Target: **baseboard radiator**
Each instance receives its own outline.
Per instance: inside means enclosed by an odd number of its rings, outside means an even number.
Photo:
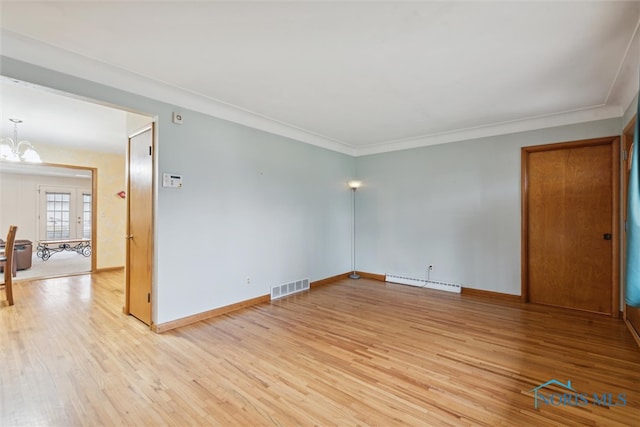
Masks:
[[[302,279],[274,286],[271,289],[271,298],[272,300],[284,297],[293,294],[305,291],[310,289],[310,282],[309,278]]]
[[[429,280],[422,279],[418,279],[388,274],[384,277],[386,282],[401,284],[432,289],[441,290],[456,293],[461,293],[462,285],[458,284]]]

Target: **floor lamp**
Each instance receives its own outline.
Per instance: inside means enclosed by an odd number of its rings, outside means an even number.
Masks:
[[[353,180],[348,182],[348,184],[352,191],[353,210],[352,211],[352,245],[352,274],[349,275],[349,278],[354,279],[358,279],[361,277],[356,273],[355,264],[355,198],[356,190],[361,186],[362,182],[357,180]]]

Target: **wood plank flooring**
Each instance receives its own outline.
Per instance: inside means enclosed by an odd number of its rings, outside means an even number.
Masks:
[[[255,426],[452,425],[520,426],[531,425],[640,425],[640,351],[621,320],[543,307],[383,283],[370,280],[345,280],[281,300],[252,307],[159,335],[135,319],[122,315],[123,279],[121,271],[19,283],[15,287],[15,306],[0,305],[0,426],[55,425],[230,425]],[[535,410],[532,389],[554,378],[586,396],[579,406],[542,404]],[[625,395],[625,406],[594,406],[593,393],[612,393],[614,403],[619,393]],[[560,398],[565,391],[554,385],[542,391]]]

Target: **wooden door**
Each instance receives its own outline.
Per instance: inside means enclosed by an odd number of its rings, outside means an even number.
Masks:
[[[623,173],[623,216],[624,222],[626,225],[627,215],[628,189],[631,161],[639,161],[631,158],[631,149],[635,132],[635,123],[637,119],[637,114],[628,124],[625,128],[623,135],[623,148],[625,155],[625,159]],[[639,344],[640,344],[640,309],[624,304],[624,318]],[[626,232],[623,237],[623,261],[622,265],[626,265]],[[626,276],[624,282],[626,284]]]
[[[523,195],[523,259],[522,294],[525,301],[610,315],[618,315],[619,281],[619,178],[619,138],[613,137],[591,140],[522,148]]]
[[[152,255],[153,245],[153,150],[154,130],[153,125],[129,138],[128,155],[128,189],[127,193],[128,205],[127,262],[126,287],[126,298],[125,313],[130,314],[147,324],[151,324]]]

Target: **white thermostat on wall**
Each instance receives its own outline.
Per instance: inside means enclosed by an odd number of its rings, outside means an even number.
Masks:
[[[177,188],[181,188],[182,186],[182,176],[177,174],[169,173],[163,173],[163,187]]]

